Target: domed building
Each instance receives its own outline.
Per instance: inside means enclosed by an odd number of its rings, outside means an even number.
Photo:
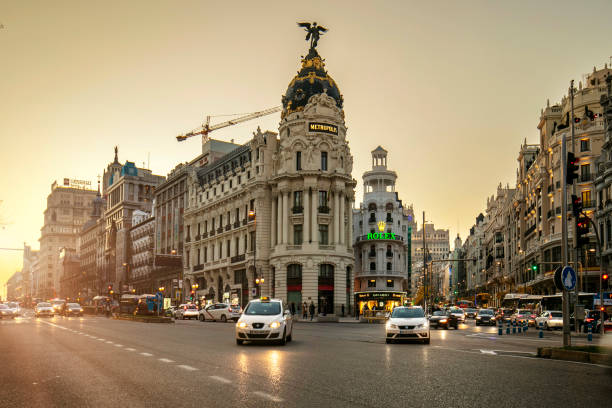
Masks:
[[[325,62],[312,47],[310,52],[301,62],[301,69],[291,81],[282,99],[282,111],[278,133],[257,131],[250,141],[213,162],[193,171],[188,179],[188,201],[184,217],[186,230],[184,271],[186,288],[196,288],[195,296],[207,302],[216,299],[245,304],[251,298],[267,295],[283,299],[300,311],[304,303],[315,305],[322,319],[335,320],[342,310],[349,314],[353,262],[351,212],[356,182],[351,176],[353,161],[346,137],[342,96],[336,83],[325,70]]]

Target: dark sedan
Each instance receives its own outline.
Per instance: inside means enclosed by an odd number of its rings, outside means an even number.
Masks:
[[[496,325],[496,321],[494,311],[491,309],[480,309],[477,314],[476,317],[476,326],[483,325],[490,325],[494,326]]]
[[[436,329],[441,327],[447,330],[449,327],[453,327],[458,330],[458,324],[459,322],[456,316],[453,315],[448,311],[437,310],[439,311],[434,311],[432,316],[430,316],[429,320],[430,328],[436,327]]]
[[[470,318],[475,319],[477,315],[477,309],[471,308],[466,308],[465,310],[466,318]]]
[[[83,310],[80,304],[76,303],[68,303],[65,308],[64,312],[65,316],[83,316]]]

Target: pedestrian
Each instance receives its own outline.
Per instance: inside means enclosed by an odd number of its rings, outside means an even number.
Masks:
[[[315,306],[313,302],[312,300],[309,307],[310,319],[312,322],[315,312]]]
[[[107,319],[108,318],[110,317],[111,310],[110,303],[108,300],[106,303],[105,310]]]
[[[345,315],[345,308],[344,304],[341,305],[341,309],[342,317],[346,316]]]
[[[322,315],[325,316],[327,312],[327,301],[324,297],[323,299],[321,309]]]
[[[308,312],[308,308],[306,302],[303,302],[302,307],[302,319],[305,320],[307,319]]]
[[[291,302],[291,312],[292,316],[295,315],[296,311],[295,302]]]

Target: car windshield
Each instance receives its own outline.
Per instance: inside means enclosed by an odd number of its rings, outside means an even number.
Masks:
[[[451,309],[450,313],[451,312],[452,313],[456,313],[463,314],[464,313],[462,309]]]
[[[51,304],[47,303],[40,303],[36,306],[39,307],[51,307]]]
[[[516,313],[521,314],[531,314],[531,311],[529,310],[520,310]]]
[[[197,309],[197,306],[195,305],[189,305],[185,308],[190,309]]]
[[[479,315],[493,315],[493,311],[492,310],[484,309],[486,310],[481,310],[479,311]]]
[[[73,303],[69,303],[67,306],[71,308],[79,308],[81,307],[80,304]]]
[[[279,302],[253,302],[248,305],[244,313],[247,315],[276,315],[280,314],[281,310]]]
[[[471,313],[476,311],[475,309],[469,308],[465,310],[467,311],[465,312],[469,312]]]
[[[9,308],[14,308],[18,307],[18,304],[15,302],[11,302],[9,303],[8,304]]]
[[[438,311],[434,311],[433,315],[436,316],[444,316],[447,314],[443,311],[439,310]]]
[[[4,304],[0,304],[0,309],[8,309],[8,306]]]
[[[555,317],[562,318],[563,314],[562,316],[562,312],[553,312],[551,313],[552,317]]]
[[[391,317],[394,318],[420,318],[424,317],[424,313],[423,309],[419,308],[397,308],[393,310]]]

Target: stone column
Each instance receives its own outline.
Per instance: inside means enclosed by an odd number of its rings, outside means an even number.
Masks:
[[[288,241],[289,208],[288,209],[289,203],[289,192],[282,192],[283,200],[283,244],[286,244],[290,241]]]
[[[283,213],[282,207],[283,209],[282,200],[282,191],[281,193],[280,190],[277,198],[278,202],[277,209],[277,245],[281,244],[282,242],[282,228],[283,224],[282,211]]]
[[[276,244],[277,232],[277,220],[278,218],[276,214],[276,210],[277,210],[276,206],[277,200],[273,197],[272,201],[271,222],[271,245],[272,249]]]
[[[318,241],[318,204],[317,206],[318,195],[317,190],[313,190],[312,197],[311,196],[312,202],[312,221],[311,219],[312,225],[312,243],[317,245]]]
[[[345,223],[345,210],[346,202],[343,191],[338,194],[340,195],[339,199],[340,211],[339,228],[340,234],[340,244],[344,244],[345,240],[347,225],[349,223]]]
[[[303,207],[303,213],[304,217],[303,226],[303,243],[307,243],[310,242],[310,194],[308,189],[304,188]]]
[[[339,192],[335,192],[334,195],[333,224],[334,236],[333,244],[335,244],[339,243],[340,229],[340,221],[339,198]]]
[[[347,213],[349,214],[348,221],[348,229],[346,237],[346,240],[347,248],[350,249],[352,248],[353,240],[356,238],[352,236],[353,232],[353,227],[354,229],[353,221],[352,204],[352,200],[347,200]]]

